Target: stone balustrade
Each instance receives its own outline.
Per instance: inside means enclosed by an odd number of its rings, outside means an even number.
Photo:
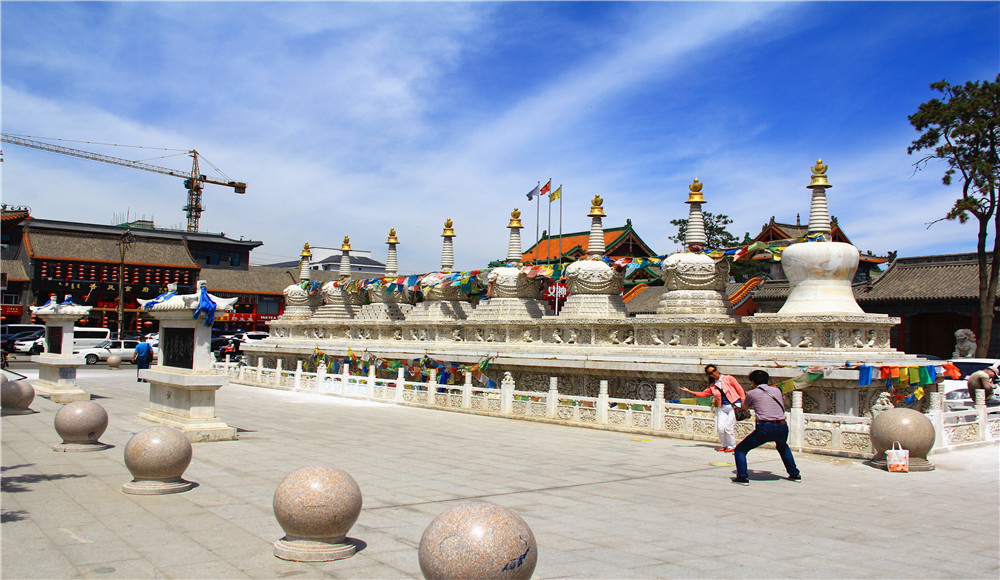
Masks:
[[[254,365],[226,362],[216,364],[233,382],[262,387],[292,390],[460,412],[622,431],[631,433],[715,442],[714,412],[710,407],[670,403],[664,398],[664,384],[657,383],[650,399],[625,399],[608,396],[608,380],[602,380],[597,396],[583,396],[560,393],[558,378],[550,377],[548,390],[520,390],[508,372],[498,388],[474,387],[470,373],[462,385],[439,385],[433,368],[427,381],[406,380],[401,369],[395,378],[377,378],[373,366],[366,376],[352,375],[346,363],[338,373],[327,373],[323,364],[314,372],[304,372],[300,363],[293,369],[283,369],[281,364],[266,369],[261,357]],[[799,451],[858,458],[871,458],[873,453],[869,437],[870,417],[806,413],[803,403],[806,390],[791,392],[788,416],[790,446]],[[1000,439],[1000,415],[987,413],[985,402],[981,400],[974,411],[942,412],[940,396],[932,398],[930,416],[938,432],[937,450]],[[752,419],[736,424],[737,439],[744,438],[753,428]]]

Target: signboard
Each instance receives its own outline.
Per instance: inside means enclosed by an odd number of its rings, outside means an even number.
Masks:
[[[2,311],[0,311],[3,315],[9,315],[20,316],[23,311],[23,307],[19,305],[2,305]]]
[[[562,283],[553,283],[548,286],[542,294],[542,298],[547,301],[550,307],[554,310],[558,308],[560,309],[565,302],[568,294],[566,284]]]
[[[195,328],[161,328],[160,353],[164,366],[193,369],[195,340]]]
[[[60,326],[47,326],[45,335],[46,347],[46,352],[53,354],[61,354],[61,351],[63,339],[63,328]]]

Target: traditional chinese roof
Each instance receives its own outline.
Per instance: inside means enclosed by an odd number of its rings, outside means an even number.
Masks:
[[[57,259],[87,262],[101,262],[117,264],[120,260],[119,242],[121,230],[112,235],[81,231],[36,229],[33,224],[37,220],[33,220],[32,227],[26,229],[24,236],[24,244],[31,259]],[[143,265],[167,267],[199,268],[184,244],[174,240],[146,237],[133,232],[135,241],[127,250],[127,261],[129,265]]]
[[[902,258],[894,260],[886,271],[869,286],[863,285],[855,285],[855,298],[860,303],[893,300],[916,300],[923,301],[965,299],[978,300],[979,294],[978,262],[976,253],[953,254]]]
[[[10,259],[3,259],[0,268],[5,275],[6,273],[8,281],[16,281],[25,282],[29,281],[24,265],[20,260]]]
[[[298,281],[298,268],[282,268],[270,266],[249,266],[249,270],[239,270],[218,268],[202,267],[199,277],[205,280],[208,288],[213,292],[251,294],[282,294],[283,289],[292,283]],[[341,279],[337,271],[314,270],[310,272],[312,281],[322,283]]]
[[[657,254],[635,233],[630,218],[623,227],[604,228],[605,255],[609,257],[651,257]],[[560,236],[550,234],[545,236],[535,245],[522,254],[522,261],[527,262],[555,260],[559,258]],[[562,257],[577,259],[585,257],[588,251],[588,243],[590,234],[589,230],[581,232],[564,233],[561,237]]]
[[[31,219],[30,214],[30,208],[23,206],[16,206],[5,204],[0,205],[0,220],[5,228],[18,223],[25,219]]]
[[[770,242],[804,237],[808,232],[808,225],[802,225],[797,218],[797,224],[791,224],[776,222],[773,215],[769,222],[764,224],[760,233],[755,237],[754,241]],[[853,245],[840,228],[836,218],[831,218],[831,233],[832,241],[845,243]],[[889,261],[889,257],[872,255],[861,251],[860,257],[861,261],[879,264]],[[763,254],[753,259],[767,259]]]

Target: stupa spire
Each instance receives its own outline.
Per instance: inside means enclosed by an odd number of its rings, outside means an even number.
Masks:
[[[828,206],[825,190],[831,187],[826,176],[827,167],[820,158],[812,169],[812,179],[807,188],[812,189],[812,195],[808,233],[818,233],[831,234],[831,227]]]
[[[598,193],[592,200],[592,206],[588,216],[592,218],[592,222],[590,234],[588,242],[588,259],[598,259],[604,256],[606,247],[605,246],[602,218],[606,215],[603,210],[603,200]]]
[[[299,273],[299,282],[310,280],[311,260],[312,255],[311,253],[308,242],[305,242],[303,251],[300,256]]]
[[[523,227],[520,218],[521,213],[516,206],[514,210],[511,214],[511,219],[507,227],[510,229],[507,259],[508,263],[518,263],[522,261],[522,255],[523,257],[520,235],[520,231]]]
[[[339,271],[340,278],[345,278],[350,277],[351,270],[350,267],[350,256],[349,256],[351,249],[349,236],[345,236],[341,249],[342,254]]]
[[[693,246],[703,247],[707,244],[707,240],[704,217],[702,210],[702,204],[706,202],[701,192],[703,185],[696,177],[693,182],[689,187],[689,198],[685,203],[690,205],[689,212],[689,216],[685,240],[685,246],[689,249]]]
[[[388,278],[395,278],[398,274],[398,269],[397,252],[396,247],[399,243],[399,242],[396,236],[396,232],[394,228],[390,228],[389,234],[387,240],[388,247],[387,256],[385,276]]]
[[[444,272],[450,272],[454,266],[454,260],[453,239],[456,235],[453,229],[453,223],[451,218],[447,218],[442,235],[443,241],[441,264],[441,270]]]

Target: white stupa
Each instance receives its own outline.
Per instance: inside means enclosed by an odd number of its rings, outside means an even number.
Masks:
[[[605,215],[602,205],[603,201],[600,195],[595,195],[589,215],[592,219],[587,258],[570,264],[565,271],[568,297],[559,315],[560,318],[599,319],[627,318],[627,312],[622,296],[624,274],[615,270],[602,259],[605,252],[605,245],[602,219]]]
[[[423,296],[423,302],[417,303],[410,312],[406,314],[406,320],[425,321],[442,321],[466,319],[473,310],[472,306],[461,291],[459,286],[455,286],[450,280],[454,263],[453,237],[456,237],[451,218],[447,218],[442,235],[443,240],[441,266],[441,271],[424,275],[419,285]]]

